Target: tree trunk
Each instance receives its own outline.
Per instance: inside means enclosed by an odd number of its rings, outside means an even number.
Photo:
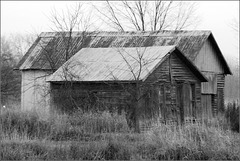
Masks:
[[[128,109],[126,109],[126,118],[128,125],[130,129],[137,133],[140,133],[139,117],[140,113],[139,114],[140,102],[140,90],[139,85],[137,82],[136,87],[134,94],[131,95],[133,96],[131,106],[128,107]]]
[[[135,98],[136,102],[134,103],[135,115],[135,132],[140,133],[140,127],[139,122],[140,110],[139,112],[141,104],[140,101],[141,93],[140,89],[140,85],[138,82],[136,85],[136,100]]]
[[[126,113],[126,117],[127,123],[130,129],[137,133],[138,133],[140,132],[139,123],[136,110],[136,106],[132,106],[128,109],[127,109]]]

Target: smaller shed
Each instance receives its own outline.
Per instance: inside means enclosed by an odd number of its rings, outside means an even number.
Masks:
[[[55,110],[72,111],[77,108],[85,110],[117,110],[118,112],[125,111],[128,122],[136,122],[136,120],[152,117],[158,117],[164,121],[171,120],[175,120],[179,123],[188,117],[200,118],[202,113],[201,104],[201,82],[207,82],[206,78],[190,60],[175,46],[157,46],[155,47],[139,47],[117,48],[83,48],[62,65],[57,71],[50,76],[47,80],[51,85],[51,107]]]

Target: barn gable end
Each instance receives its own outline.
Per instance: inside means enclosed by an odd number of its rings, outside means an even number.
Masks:
[[[206,115],[206,117],[210,118],[213,116],[211,115],[216,116],[224,107],[224,97],[225,75],[227,74],[231,74],[231,73],[230,69],[219,48],[212,34],[210,34],[208,38],[204,43],[201,49],[196,57],[193,62],[201,71],[208,79],[208,82],[205,82],[201,83],[201,89],[202,97],[201,101],[202,107],[207,112],[212,114],[210,115]]]
[[[218,54],[213,45],[208,38],[203,45],[203,47],[202,47],[194,61],[195,65],[202,71],[207,72],[212,72],[222,74],[224,74],[224,68],[219,58],[218,59]]]

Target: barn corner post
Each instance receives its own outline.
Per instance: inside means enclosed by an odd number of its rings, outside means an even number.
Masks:
[[[2,112],[2,93],[1,89],[2,81],[1,75],[2,67],[2,51],[0,54],[0,115]]]
[[[173,98],[173,81],[172,70],[171,57],[171,53],[167,53],[169,54],[168,60],[169,68],[169,74],[170,88],[170,100],[171,104],[170,102],[171,105],[172,106],[170,107],[175,109],[176,107],[175,108],[173,107],[172,107],[174,105],[172,104]]]
[[[1,54],[0,57],[1,55],[0,66],[0,115],[2,112],[2,106],[1,99],[2,101],[1,94],[2,96],[1,87],[1,81],[2,83],[1,77],[2,63],[2,52]]]

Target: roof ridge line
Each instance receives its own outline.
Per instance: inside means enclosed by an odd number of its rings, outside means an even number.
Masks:
[[[73,37],[76,37],[81,36],[82,33],[86,33],[92,36],[138,36],[137,33],[140,36],[158,36],[160,33],[162,37],[172,36],[190,35],[199,32],[207,32],[208,34],[212,33],[211,30],[162,30],[160,31],[127,31],[123,32],[113,31],[94,31],[90,32],[78,31],[73,31],[72,33]],[[69,32],[41,32],[39,37],[54,37],[58,35],[60,36],[61,33],[64,34],[68,34]],[[115,35],[110,35],[113,34]]]

